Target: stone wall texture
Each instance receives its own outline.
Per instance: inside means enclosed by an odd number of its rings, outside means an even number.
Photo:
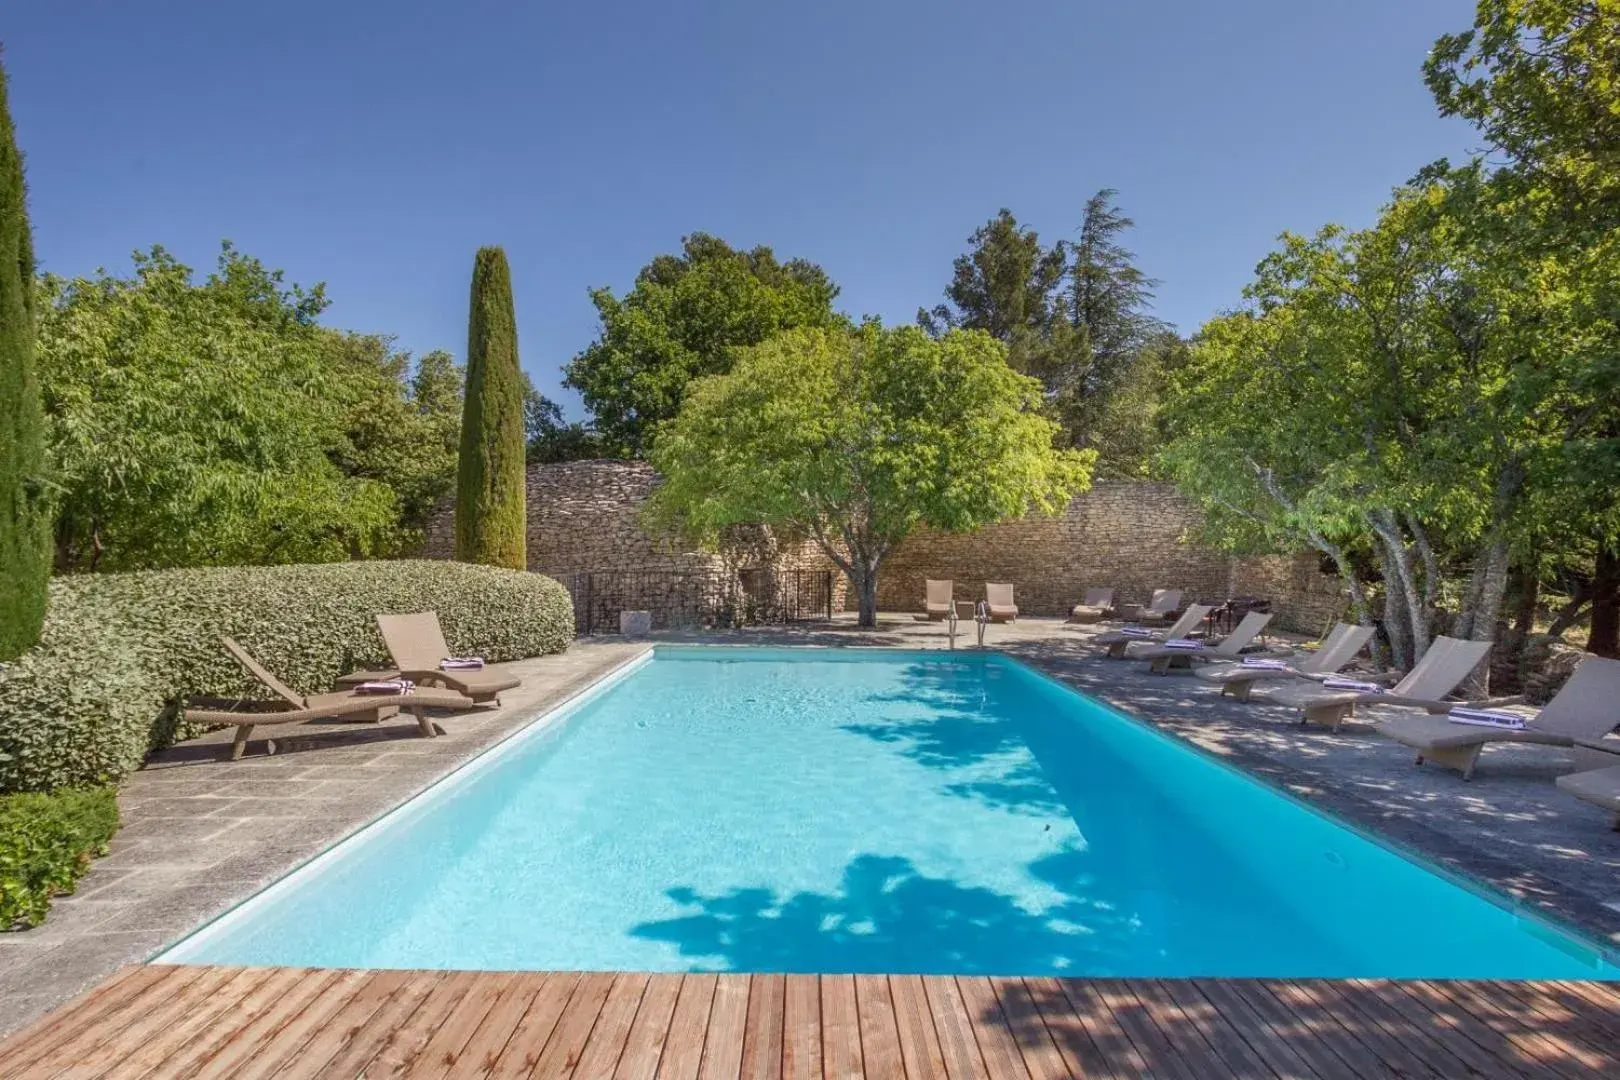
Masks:
[[[1145,601],[1156,587],[1182,588],[1189,601],[1216,603],[1236,594],[1271,597],[1279,628],[1317,634],[1343,610],[1338,580],[1322,575],[1311,555],[1236,560],[1193,541],[1201,512],[1166,483],[1098,481],[1056,517],[1036,516],[960,535],[918,530],[889,555],[880,574],[879,607],[888,612],[921,610],[925,578],[952,579],[958,599],[981,600],[985,582],[1011,582],[1021,613],[1064,616],[1089,587],[1112,586],[1118,603]],[[641,519],[642,506],[659,479],[643,462],[598,460],[531,466],[528,473],[528,559],[529,569],[554,575],[568,585],[593,630],[616,628],[620,607],[652,610],[655,626],[716,621],[721,610],[742,611],[751,605],[790,604],[803,616],[830,602],[835,611],[855,604],[843,576],[812,543],[775,543],[761,530],[738,530],[720,553],[698,552],[671,535],[650,532]],[[424,550],[429,557],[453,556],[453,510],[446,505],[429,525]],[[831,571],[832,596],[811,595],[822,571]]]

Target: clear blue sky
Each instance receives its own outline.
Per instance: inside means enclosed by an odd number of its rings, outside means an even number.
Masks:
[[[210,266],[222,237],[303,283],[328,282],[331,325],[395,334],[407,348],[464,350],[467,282],[477,245],[502,243],[512,259],[523,362],[540,387],[578,414],[577,400],[559,391],[560,365],[594,336],[588,286],[626,288],[641,265],[694,230],[820,262],[842,286],[842,308],[904,322],[937,301],[969,233],[1004,205],[1050,240],[1071,232],[1087,195],[1109,185],[1138,224],[1132,243],[1145,270],[1161,280],[1158,313],[1188,331],[1230,304],[1279,231],[1368,222],[1391,188],[1436,156],[1461,156],[1476,144],[1468,128],[1436,117],[1419,69],[1434,37],[1470,24],[1472,0],[1113,0],[868,0],[561,3],[514,0],[279,0],[271,5],[221,0],[11,0],[0,17],[14,116],[28,161],[32,214],[42,266],[65,275],[128,267],[129,252],[159,242],[198,269]]]

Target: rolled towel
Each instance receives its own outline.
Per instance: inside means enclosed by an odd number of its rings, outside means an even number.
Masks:
[[[1120,633],[1127,637],[1148,639],[1156,637],[1155,632],[1146,628],[1136,627],[1126,627],[1121,629]]]
[[[357,692],[364,694],[395,695],[410,694],[415,687],[412,681],[404,679],[368,681],[360,684],[355,688]]]
[[[1203,642],[1185,639],[1176,639],[1163,642],[1162,647],[1181,650],[1194,651],[1201,650],[1204,646]]]
[[[1289,670],[1289,666],[1286,660],[1258,657],[1242,657],[1240,666],[1268,670]]]
[[[1324,688],[1372,694],[1384,694],[1387,688],[1379,684],[1338,678],[1329,678],[1320,683]]]
[[[441,670],[473,670],[482,669],[485,661],[479,657],[449,657],[441,660],[439,666]]]
[[[1457,723],[1482,726],[1496,727],[1515,730],[1523,729],[1526,725],[1525,719],[1520,715],[1502,710],[1480,709],[1465,707],[1455,707],[1449,711],[1448,718]]]

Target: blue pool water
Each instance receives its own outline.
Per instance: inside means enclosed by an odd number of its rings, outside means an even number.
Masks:
[[[1505,909],[1220,764],[1005,658],[989,654],[659,648],[656,658],[507,744],[166,953],[162,961],[360,967],[1042,974],[1145,976],[1616,978],[1579,940]]]

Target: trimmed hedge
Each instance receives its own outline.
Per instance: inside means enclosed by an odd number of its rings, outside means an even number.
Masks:
[[[105,854],[109,842],[119,825],[115,788],[108,786],[85,788],[69,788],[50,793],[24,793],[0,796],[0,930],[34,926],[44,919],[53,896],[71,893],[93,857]]]
[[[0,791],[44,791],[64,785],[115,781],[139,765],[146,751],[201,732],[176,723],[177,703],[189,696],[266,697],[261,688],[223,652],[218,638],[231,635],[283,681],[304,693],[327,690],[341,673],[388,663],[374,615],[435,609],[453,651],[500,662],[562,651],[573,638],[573,609],[566,590],[552,578],[526,572],[448,562],[415,560],[265,567],[204,568],[64,577],[52,581],[49,613],[39,646],[0,669]]]

